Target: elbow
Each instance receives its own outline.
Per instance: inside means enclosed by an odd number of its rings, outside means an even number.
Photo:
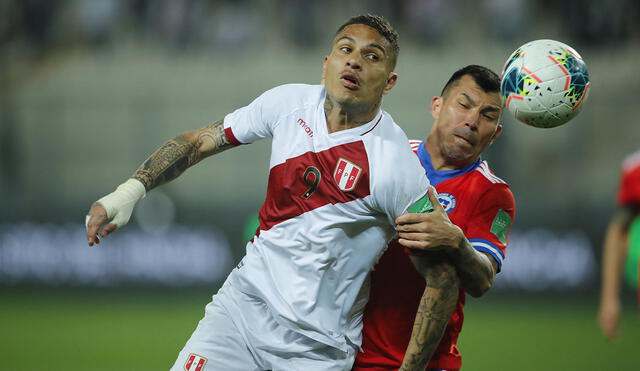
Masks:
[[[478,298],[483,296],[491,288],[493,283],[493,279],[486,278],[488,279],[483,280],[479,282],[474,282],[474,284],[469,287],[465,287],[465,291],[474,298]]]
[[[428,270],[421,272],[425,280],[428,287],[436,287],[441,288],[445,286],[451,289],[457,290],[460,285],[460,280],[456,268],[451,264],[443,262],[441,263],[430,266]]]
[[[176,143],[187,144],[194,146],[198,141],[198,135],[196,131],[190,131],[192,132],[187,132],[180,134],[173,138],[173,139]]]
[[[197,162],[201,159],[200,156],[201,151],[200,150],[201,142],[197,131],[192,131],[177,135],[173,140],[177,144],[183,148],[184,148],[186,153],[192,161],[191,165]]]

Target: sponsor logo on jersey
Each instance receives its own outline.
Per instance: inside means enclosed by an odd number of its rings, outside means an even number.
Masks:
[[[184,366],[184,370],[187,371],[202,371],[207,361],[207,358],[201,356],[193,353],[190,353]]]
[[[313,137],[313,131],[309,125],[301,118],[300,118],[296,121],[309,137]]]
[[[438,200],[444,208],[445,212],[450,213],[456,206],[456,199],[452,194],[448,193],[438,193]]]
[[[343,158],[339,158],[334,172],[334,178],[339,188],[343,191],[350,191],[354,189],[362,173],[362,169],[358,166],[351,162]]]

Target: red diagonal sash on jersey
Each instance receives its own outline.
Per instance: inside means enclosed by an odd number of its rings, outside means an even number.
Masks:
[[[370,194],[369,171],[369,164],[365,148],[362,140],[333,147],[317,153],[307,152],[273,167],[270,171],[266,200],[260,211],[260,230],[267,230],[279,223],[328,204],[334,204],[343,203],[366,197]],[[305,199],[302,195],[309,193],[309,184],[303,180],[303,176],[309,167],[315,167],[320,173],[319,182],[309,197]]]

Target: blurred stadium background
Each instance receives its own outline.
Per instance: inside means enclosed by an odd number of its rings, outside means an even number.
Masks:
[[[543,38],[557,39],[576,47],[588,64],[592,86],[589,100],[578,118],[560,128],[545,130],[531,128],[504,117],[504,133],[485,155],[498,175],[510,183],[517,199],[517,217],[504,268],[491,292],[479,300],[470,299],[461,340],[466,370],[639,370],[640,328],[632,291],[627,288],[622,336],[616,343],[605,342],[596,325],[600,247],[608,217],[612,211],[622,157],[639,148],[640,132],[635,98],[640,82],[637,66],[640,58],[640,7],[636,1],[414,0],[306,1],[284,0],[207,1],[203,0],[1,0],[0,11],[0,370],[167,370],[202,315],[205,304],[244,252],[244,230],[265,198],[269,145],[267,141],[227,152],[188,171],[188,175],[147,195],[128,226],[95,248],[86,247],[83,224],[89,204],[127,178],[153,150],[178,133],[207,124],[244,105],[268,88],[289,82],[318,83],[322,59],[337,26],[349,16],[370,10],[388,17],[401,33],[398,86],[385,99],[385,107],[412,138],[423,138],[432,122],[426,106],[455,69],[471,63],[486,65],[499,72],[508,54],[526,41]]]

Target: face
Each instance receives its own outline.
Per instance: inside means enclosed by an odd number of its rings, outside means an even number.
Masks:
[[[383,94],[389,92],[397,80],[397,76],[392,70],[393,63],[390,43],[374,29],[368,26],[360,24],[354,24],[346,27],[338,34],[334,40],[330,56],[325,57],[322,74],[322,79],[329,97],[335,102],[344,106],[365,106],[379,103]]]
[[[444,97],[435,97],[432,101],[431,113],[435,120],[429,138],[434,140],[445,163],[457,167],[461,167],[473,163],[501,132],[502,128],[499,122],[502,107],[499,92],[486,93],[481,89],[470,75],[464,75],[446,92]]]

